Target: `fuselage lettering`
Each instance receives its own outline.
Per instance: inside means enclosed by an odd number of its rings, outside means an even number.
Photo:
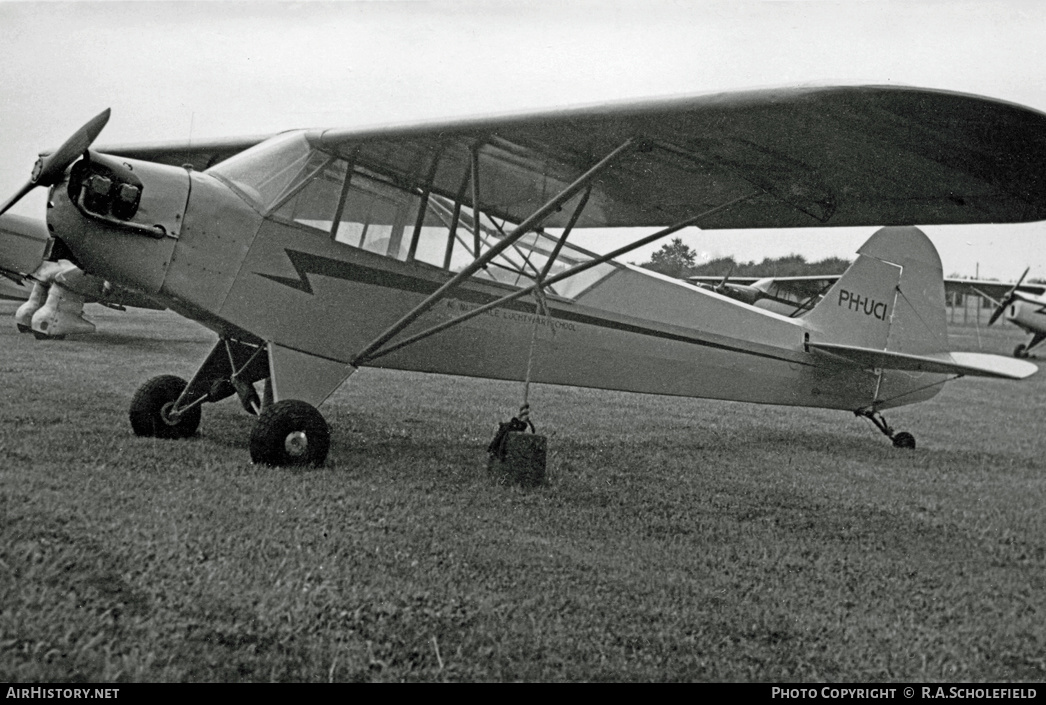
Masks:
[[[838,306],[845,307],[850,311],[860,312],[865,315],[870,316],[879,320],[886,320],[888,309],[887,304],[844,289],[840,289],[839,294]]]

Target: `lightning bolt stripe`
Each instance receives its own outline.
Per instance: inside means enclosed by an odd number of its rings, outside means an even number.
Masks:
[[[329,258],[287,248],[285,251],[298,276],[297,278],[254,272],[259,276],[304,293],[315,295],[308,276],[317,275],[426,295],[435,291],[443,284],[422,278]],[[814,365],[797,355],[791,356],[763,352],[642,326],[620,322],[576,312],[555,309],[550,313],[556,319],[730,351],[797,364]],[[500,296],[463,288],[456,289],[453,298],[480,305],[492,302]],[[533,314],[533,305],[517,300],[506,303],[501,308]]]

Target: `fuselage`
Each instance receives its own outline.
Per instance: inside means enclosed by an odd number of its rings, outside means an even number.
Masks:
[[[1019,299],[1015,297],[1007,307],[1004,316],[1007,320],[1028,332],[1033,334],[1046,332],[1046,297],[1036,297],[1021,295]]]
[[[505,224],[481,211],[476,215],[453,198],[420,194],[360,165],[347,164],[316,149],[304,133],[290,133],[204,172],[96,155],[92,165],[74,167],[70,183],[52,189],[47,223],[86,271],[149,295],[224,336],[259,344],[273,344],[343,364],[453,276],[503,232]],[[923,400],[937,393],[939,374],[871,370],[806,349],[808,337],[823,334],[808,322],[757,309],[681,281],[611,261],[597,265],[548,288],[542,307],[530,296],[507,303],[374,361],[379,366],[444,373],[642,392],[837,409],[884,408]],[[542,232],[529,236],[449,294],[404,332],[404,336],[444,322],[529,285],[551,258],[558,235]],[[554,273],[595,256],[567,244],[546,271]],[[118,188],[128,174],[134,175],[133,189]]]

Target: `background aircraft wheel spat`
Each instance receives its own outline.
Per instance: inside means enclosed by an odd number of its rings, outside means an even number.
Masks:
[[[330,429],[322,415],[310,404],[297,400],[283,400],[265,408],[259,416],[250,440],[250,454],[253,463],[274,466],[321,466],[325,460],[330,447]]]
[[[173,405],[187,385],[186,381],[179,377],[171,375],[162,375],[149,380],[138,389],[131,403],[129,415],[132,428],[136,436],[170,439],[186,438],[195,435],[201,420],[201,411],[198,406],[187,409],[175,419],[166,413]]]

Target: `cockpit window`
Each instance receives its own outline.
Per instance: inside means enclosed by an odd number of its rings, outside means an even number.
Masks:
[[[456,272],[460,271],[512,233],[518,225],[470,206],[467,197],[460,201],[403,184],[360,165],[353,167],[348,162],[311,147],[303,132],[292,132],[272,138],[208,170],[242,195],[269,218],[304,227],[332,238],[336,243],[408,262],[419,262]],[[559,245],[560,233],[540,230],[525,235],[472,276],[522,288],[594,259],[596,255],[566,243]],[[546,292],[571,299],[616,270],[616,264],[602,263],[547,287]]]

